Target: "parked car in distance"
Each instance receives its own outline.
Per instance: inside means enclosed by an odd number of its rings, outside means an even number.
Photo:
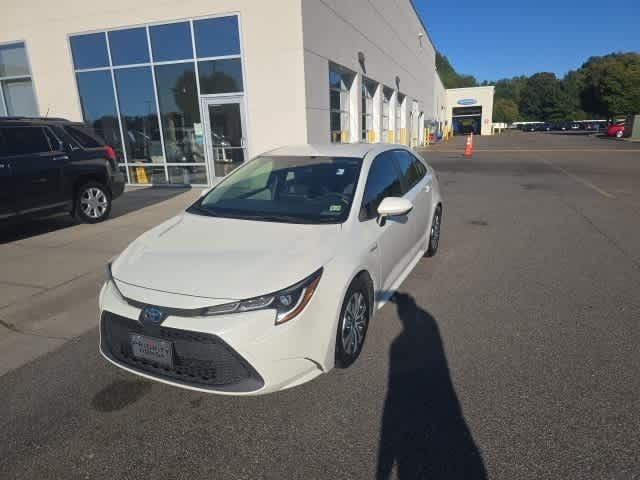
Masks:
[[[379,144],[284,146],[249,161],[224,178],[184,212],[149,231],[131,244],[107,268],[107,279],[99,295],[101,352],[108,361],[130,372],[171,385],[211,393],[235,395],[256,395],[282,390],[307,382],[335,367],[348,368],[360,355],[371,318],[391,297],[422,256],[433,256],[438,250],[442,216],[442,202],[436,174],[421,157],[404,146]]]
[[[625,123],[626,122],[617,122],[607,127],[606,131],[606,135],[612,137],[620,138],[624,135]]]
[[[66,210],[83,222],[96,223],[105,220],[110,214],[113,199],[121,195],[124,190],[125,181],[123,173],[119,170],[116,154],[113,148],[105,143],[91,128],[82,123],[71,122],[64,119],[46,118],[4,117],[0,119],[0,220],[24,216],[42,216]]]
[[[551,131],[552,129],[552,128],[551,124],[547,123],[540,123],[535,126],[535,131]]]

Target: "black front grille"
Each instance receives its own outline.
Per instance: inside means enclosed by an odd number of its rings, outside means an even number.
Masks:
[[[133,369],[178,383],[214,390],[244,392],[257,390],[264,385],[262,378],[245,360],[217,336],[208,334],[165,327],[148,328],[137,321],[108,312],[104,312],[101,319],[102,347],[103,352],[112,359]],[[173,367],[170,368],[134,357],[130,342],[131,333],[144,335],[172,342],[173,348]]]

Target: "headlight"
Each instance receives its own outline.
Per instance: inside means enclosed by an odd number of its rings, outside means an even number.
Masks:
[[[203,315],[208,316],[246,312],[259,310],[270,309],[276,310],[276,325],[284,323],[294,318],[304,309],[311,299],[316,289],[322,275],[323,269],[321,268],[308,277],[294,285],[286,289],[266,295],[236,302],[230,303],[204,309]]]

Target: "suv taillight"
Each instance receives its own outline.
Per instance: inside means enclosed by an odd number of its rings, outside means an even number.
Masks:
[[[114,170],[117,169],[117,159],[116,154],[114,150],[111,146],[105,144],[104,149],[105,154],[111,163]]]

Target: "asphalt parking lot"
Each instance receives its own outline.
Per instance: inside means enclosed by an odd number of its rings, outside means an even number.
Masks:
[[[205,395],[145,381],[111,367],[97,354],[97,294],[106,261],[142,232],[186,207],[199,193],[195,190],[151,189],[130,191],[115,205],[114,218],[99,226],[75,225],[62,217],[19,225],[0,231],[0,292],[0,479],[64,478],[367,479],[377,478],[510,479],[640,479],[640,328],[640,145],[585,136],[539,133],[497,136],[476,138],[474,157],[462,159],[463,138],[425,150],[425,156],[438,172],[445,202],[441,250],[435,258],[422,260],[402,286],[395,302],[385,306],[372,322],[363,354],[351,369],[332,372],[298,388],[263,397],[234,398]]]

